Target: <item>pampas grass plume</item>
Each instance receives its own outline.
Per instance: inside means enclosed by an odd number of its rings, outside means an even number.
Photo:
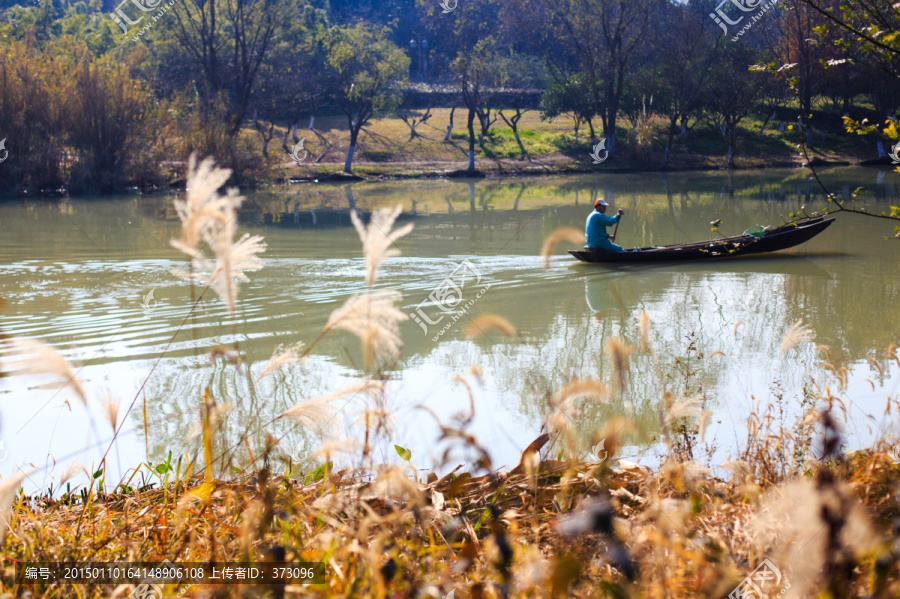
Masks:
[[[680,418],[696,418],[701,415],[703,395],[697,395],[687,398],[683,398],[673,404],[664,419],[665,426],[669,426],[676,420]]]
[[[302,342],[297,342],[286,347],[280,345],[276,347],[271,358],[257,378],[257,382],[272,373],[283,365],[300,363],[303,359],[301,356],[301,351],[304,345]]]
[[[515,327],[506,319],[498,315],[490,313],[487,313],[474,317],[464,331],[465,338],[473,339],[480,334],[485,334],[489,330],[496,330],[505,336],[510,338],[515,337],[517,333]]]
[[[626,376],[629,368],[628,361],[628,357],[633,350],[633,348],[627,345],[622,339],[615,337],[609,340],[606,345],[606,352],[613,358],[614,376],[617,386],[620,392],[624,392],[626,385]]]
[[[544,268],[549,268],[550,262],[550,257],[554,251],[556,245],[564,241],[577,245],[583,246],[586,242],[585,233],[572,227],[562,227],[556,229],[545,238],[541,251],[544,262]]]
[[[651,320],[649,314],[645,312],[640,313],[639,321],[640,335],[641,351],[644,352],[648,351],[649,347],[649,341],[651,329]]]
[[[394,290],[379,290],[353,296],[347,300],[344,305],[333,311],[326,323],[323,334],[333,329],[345,330],[358,337],[362,343],[367,369],[375,361],[384,361],[395,358],[400,352],[401,342],[399,334],[399,323],[409,317],[395,307],[402,298],[401,294]]]
[[[114,396],[111,391],[107,389],[101,401],[104,414],[114,433],[115,432],[118,424],[118,414],[120,403],[120,399]]]
[[[10,339],[9,343],[13,354],[19,354],[24,356],[10,364],[15,369],[21,369],[24,373],[37,374],[50,374],[66,380],[66,385],[70,385],[85,407],[87,407],[87,395],[70,362],[51,346],[41,341],[35,339],[18,337]]]
[[[244,271],[262,269],[262,262],[258,255],[267,249],[262,237],[246,234],[235,243],[237,211],[244,199],[233,189],[228,190],[224,196],[217,193],[231,175],[231,170],[215,167],[213,159],[207,158],[197,165],[196,155],[191,155],[188,166],[186,199],[173,202],[182,225],[181,238],[171,241],[172,246],[186,254],[191,261],[192,271],[186,274],[183,269],[173,272],[177,276],[194,279],[206,284],[225,301],[231,315],[236,313],[237,281],[248,281]],[[199,247],[201,242],[206,243],[213,251],[216,257],[215,262],[206,258]]]
[[[293,406],[281,414],[281,417],[290,418],[302,424],[308,428],[324,428],[333,418],[336,412],[333,408],[333,403],[342,398],[349,397],[348,402],[354,400],[359,394],[370,394],[383,392],[384,384],[377,381],[365,381],[351,386],[332,394],[303,401]]]
[[[0,482],[0,544],[5,540],[5,535],[8,529],[11,516],[11,511],[10,507],[14,500],[21,482],[25,479],[25,475],[21,473],[16,473],[5,479]]]
[[[784,336],[781,351],[782,355],[786,354],[789,350],[803,343],[812,341],[814,337],[814,331],[810,328],[804,325],[802,320],[799,320],[788,328]]]
[[[384,208],[376,210],[372,213],[368,227],[364,226],[355,209],[351,211],[351,221],[356,229],[362,243],[366,267],[366,281],[371,289],[377,278],[377,270],[386,258],[400,255],[399,249],[391,248],[396,240],[410,233],[414,229],[411,223],[392,231],[393,224],[402,211],[402,206],[398,205],[392,209]]]

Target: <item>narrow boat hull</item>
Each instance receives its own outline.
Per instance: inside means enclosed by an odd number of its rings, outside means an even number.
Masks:
[[[640,251],[610,252],[589,249],[568,251],[572,255],[583,262],[596,263],[628,263],[670,261],[690,261],[732,258],[742,256],[772,252],[787,249],[806,242],[820,233],[834,222],[833,218],[816,217],[800,223],[785,225],[770,231],[763,237],[756,237],[745,235],[701,242],[659,247],[640,248]]]

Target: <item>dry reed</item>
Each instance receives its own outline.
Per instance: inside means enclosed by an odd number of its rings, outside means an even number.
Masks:
[[[586,243],[584,232],[571,227],[562,227],[555,230],[548,236],[545,239],[540,253],[544,261],[544,267],[549,269],[550,261],[550,257],[558,244],[564,241],[573,244],[581,246]]]
[[[482,334],[487,336],[487,331],[491,330],[495,330],[507,337],[511,338],[516,336],[516,329],[507,319],[495,314],[480,314],[471,320],[464,330],[464,337],[472,339]]]

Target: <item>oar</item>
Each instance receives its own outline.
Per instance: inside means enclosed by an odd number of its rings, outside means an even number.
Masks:
[[[613,235],[611,240],[614,241],[616,237],[619,224],[621,220],[621,214],[616,224]]]

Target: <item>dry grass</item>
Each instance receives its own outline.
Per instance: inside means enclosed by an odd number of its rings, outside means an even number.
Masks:
[[[285,470],[277,473],[265,468],[234,481],[210,483],[188,473],[160,488],[119,495],[95,495],[84,505],[19,495],[12,517],[12,529],[4,552],[7,558],[35,561],[205,561],[214,556],[221,561],[268,560],[284,551],[286,561],[323,562],[324,584],[288,588],[288,595],[386,597],[457,596],[722,597],[767,555],[801,596],[812,597],[829,586],[851,590],[848,596],[895,597],[900,590],[891,519],[899,514],[895,494],[899,469],[880,451],[854,453],[843,462],[817,466],[804,476],[762,486],[750,476],[720,480],[693,463],[668,463],[657,472],[629,463],[558,462],[539,458],[531,467],[507,474],[459,475],[418,483],[405,470],[376,468],[368,474],[351,469],[324,472],[321,479],[305,484]],[[203,585],[186,589],[185,597],[278,596],[266,586]],[[77,596],[72,585],[13,585],[8,560],[2,579],[6,590],[19,594],[27,588],[39,596]],[[80,597],[107,597],[115,590],[109,585],[80,585]],[[843,567],[832,571],[825,566],[839,558]],[[830,505],[837,522],[823,518]],[[277,462],[275,451],[260,458]]]

